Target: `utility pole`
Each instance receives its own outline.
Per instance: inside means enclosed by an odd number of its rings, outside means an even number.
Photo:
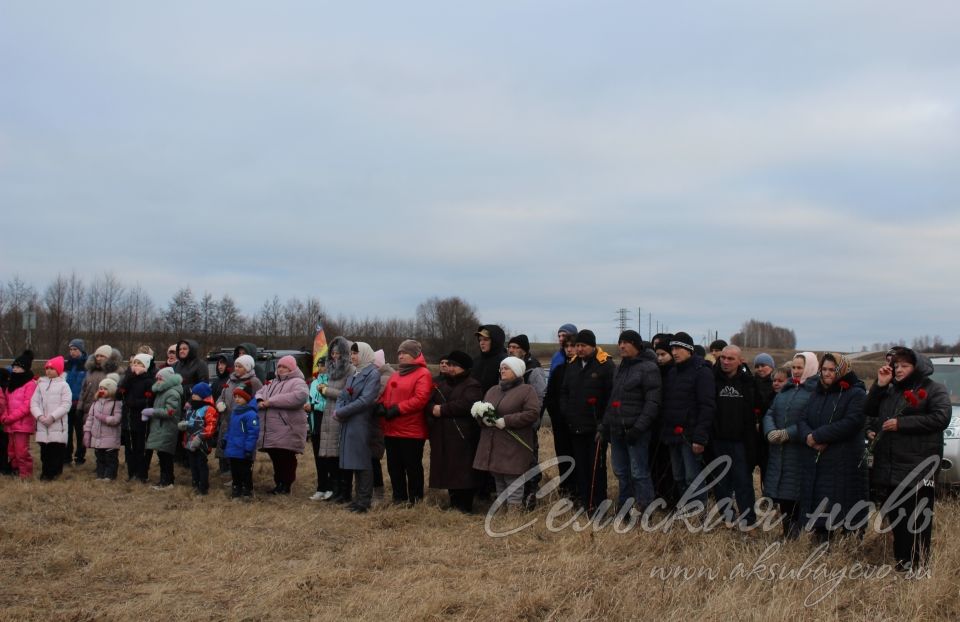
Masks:
[[[629,325],[629,312],[627,308],[619,308],[617,311],[617,317],[616,321],[618,325],[619,331],[621,333],[627,329]]]

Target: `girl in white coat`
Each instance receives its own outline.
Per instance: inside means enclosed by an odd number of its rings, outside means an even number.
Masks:
[[[38,380],[38,386],[31,399],[31,414],[37,421],[37,432],[36,439],[40,447],[42,471],[40,480],[53,480],[62,473],[69,431],[67,416],[70,410],[72,401],[72,392],[63,375],[65,361],[61,355],[46,361],[44,368],[44,376]]]

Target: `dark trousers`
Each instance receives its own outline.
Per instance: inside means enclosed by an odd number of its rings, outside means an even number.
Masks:
[[[800,522],[800,506],[799,502],[794,500],[774,499],[774,501],[777,505],[782,516],[783,522],[783,535],[788,539],[796,539],[799,535],[802,526]]]
[[[278,485],[284,485],[288,487],[293,484],[296,478],[297,460],[297,454],[292,450],[276,448],[270,448],[266,450],[272,462],[274,471],[274,482]]]
[[[473,505],[474,489],[450,489],[449,491],[450,502],[451,508],[467,514],[472,513]]]
[[[755,523],[755,492],[752,479],[753,465],[746,457],[745,442],[720,439],[714,439],[711,443],[713,458],[726,457],[731,458],[731,464],[727,473],[717,482],[715,492],[717,501],[727,500],[731,507],[726,511],[725,520],[733,521],[733,506],[747,524]]]
[[[570,431],[565,419],[559,413],[550,415],[554,441],[555,455],[558,457],[564,456],[573,458],[573,448]],[[562,496],[572,497],[577,496],[577,490],[576,470],[559,485],[559,491]],[[565,471],[569,468],[565,463],[558,466],[562,474]]]
[[[320,440],[318,436],[313,436],[311,439],[317,476],[317,486],[316,490],[319,492],[330,491],[337,491],[339,472],[339,457],[322,457],[318,455]]]
[[[123,432],[124,455],[128,475],[128,479],[136,478],[144,482],[148,479],[149,463],[153,453],[145,451],[146,433],[146,427],[132,429]]]
[[[98,479],[106,479],[115,480],[119,469],[119,449],[94,449],[96,461],[96,474]]]
[[[209,477],[208,456],[205,450],[200,449],[195,451],[188,451],[188,458],[190,466],[192,481],[193,486],[200,492],[206,494],[209,489]]]
[[[68,437],[64,462],[69,462],[72,455],[78,464],[84,461],[86,452],[83,440],[84,413],[80,412],[74,404],[68,413]],[[76,450],[74,453],[74,446],[76,446]]]
[[[174,454],[161,451],[157,451],[158,459],[160,467],[160,485],[174,485]]]
[[[384,479],[380,459],[373,457],[371,461],[373,476],[373,488],[380,488],[384,487]]]
[[[934,495],[934,488],[930,486],[921,486],[919,490],[910,495],[891,513],[886,514],[883,518],[892,524],[897,521],[892,530],[894,538],[894,554],[896,561],[900,564],[912,563],[914,569],[919,566],[925,564],[929,558],[932,534]],[[924,513],[913,518],[914,511],[921,505],[929,510],[929,520],[925,520]],[[884,490],[884,500],[892,494],[894,490]],[[906,493],[902,493],[896,497],[900,501]]]
[[[571,435],[575,465],[575,473],[578,493],[581,505],[591,513],[601,501],[607,498],[607,469],[606,462],[607,444],[601,441],[598,445],[594,435],[590,434]]]
[[[233,484],[233,489],[237,494],[241,494],[245,496],[251,496],[253,487],[252,470],[253,461],[244,459],[234,458],[230,458],[229,461]]]
[[[9,459],[7,446],[9,441],[8,436],[4,431],[0,430],[0,473],[7,474],[13,474],[13,469]]]
[[[421,439],[390,437],[385,437],[385,441],[388,473],[391,479],[393,499],[396,502],[408,502],[415,503],[421,500],[424,494],[424,471],[422,462],[425,440]]]
[[[64,462],[64,458],[66,454],[66,445],[63,443],[51,443],[39,443],[41,456],[41,477],[44,479],[53,479],[62,474]]]

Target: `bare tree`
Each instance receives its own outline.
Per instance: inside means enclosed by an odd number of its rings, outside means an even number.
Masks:
[[[762,322],[754,318],[744,323],[740,331],[732,336],[730,340],[732,344],[743,347],[760,348],[792,349],[796,347],[796,338],[794,333],[791,329],[775,326],[769,322]]]
[[[455,349],[465,350],[472,341],[474,332],[480,323],[475,307],[458,297],[441,298],[433,297],[418,305],[416,312],[416,333],[422,337],[424,347],[432,356],[441,356]]]
[[[163,319],[166,328],[175,337],[193,333],[198,329],[200,313],[198,305],[190,288],[186,287],[179,290],[175,293],[167,305]]]

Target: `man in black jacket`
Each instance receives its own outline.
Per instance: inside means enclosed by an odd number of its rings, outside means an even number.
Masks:
[[[576,338],[577,358],[567,367],[563,381],[563,409],[571,435],[575,464],[574,472],[582,505],[591,515],[601,500],[606,499],[606,445],[599,432],[599,426],[609,398],[615,366],[608,355],[597,348],[595,334],[589,330],[580,330]]]
[[[675,364],[667,373],[663,393],[661,441],[670,447],[673,474],[680,498],[703,469],[703,454],[709,442],[712,423],[715,412],[715,398],[713,374],[710,365],[701,357],[694,354],[694,345],[691,336],[684,332],[677,332],[670,343],[671,351]],[[692,498],[706,506],[707,494],[705,490]]]
[[[618,507],[632,503],[630,511],[635,514],[640,512],[654,501],[654,490],[650,470],[649,452],[651,432],[659,412],[661,393],[661,377],[654,352],[643,344],[640,336],[636,331],[628,330],[621,333],[618,339],[618,348],[623,359],[614,377],[610,398],[604,415],[601,435],[611,443],[611,458],[614,472],[619,482]]]
[[[738,346],[726,346],[721,351],[715,368],[716,408],[711,439],[711,458],[729,458],[731,462],[728,472],[717,482],[716,493],[717,503],[723,507],[723,515],[727,523],[734,523],[734,505],[740,514],[737,522],[748,524],[755,522],[755,494],[752,476],[754,463],[748,459],[748,455],[755,455],[755,450],[747,446],[755,441],[759,399],[753,376],[742,362],[742,353]]]

